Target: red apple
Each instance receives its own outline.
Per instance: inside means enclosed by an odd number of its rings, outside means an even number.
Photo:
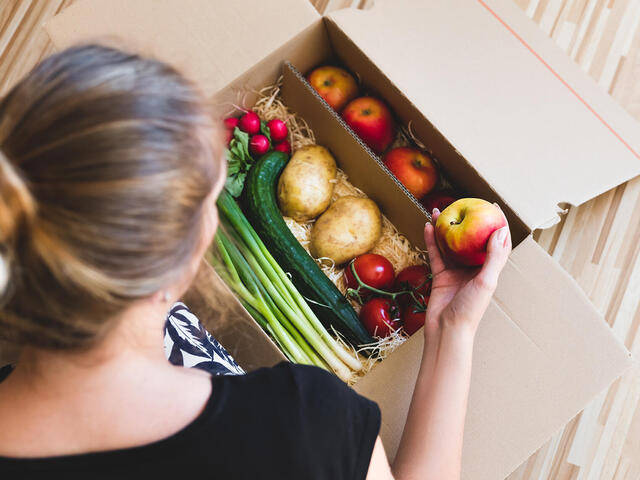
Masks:
[[[454,202],[459,198],[456,193],[451,190],[442,190],[438,191],[433,191],[428,194],[420,201],[430,215],[435,207],[440,211],[445,210],[448,206]]]
[[[473,198],[464,198],[454,202],[441,212],[436,222],[435,229],[435,236],[438,246],[445,256],[460,264],[470,266],[479,266],[485,262],[487,242],[493,232],[507,225],[506,219],[500,209],[491,203],[481,199]]]
[[[342,115],[345,121],[362,140],[363,142],[377,154],[382,154],[394,140],[396,132],[396,124],[390,111],[382,101],[372,97],[360,97],[350,102],[343,110]]]
[[[324,66],[314,69],[307,77],[308,81],[323,99],[335,110],[340,112],[345,105],[357,96],[358,90],[357,84],[353,76],[344,70],[340,68],[332,66]]]
[[[417,199],[421,198],[432,190],[438,182],[438,172],[435,164],[428,154],[415,148],[407,147],[398,147],[390,150],[384,157],[383,160],[385,164],[389,169],[398,179]]]

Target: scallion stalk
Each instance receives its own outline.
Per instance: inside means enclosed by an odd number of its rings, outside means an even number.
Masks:
[[[362,368],[361,362],[334,339],[324,327],[286,274],[271,255],[234,200],[230,195],[223,193],[218,200],[218,204],[224,229],[222,242],[217,241],[216,246],[222,245],[231,263],[235,265],[236,275],[231,274],[231,283],[250,283],[252,288],[249,292],[252,297],[259,295],[266,308],[295,342],[311,363],[321,366],[328,364],[339,377],[346,380],[351,376],[351,370],[358,370]],[[262,310],[255,307],[255,303],[248,302],[259,314],[263,315],[275,333],[276,328]],[[238,292],[242,292],[242,288],[231,286]],[[247,293],[237,293],[241,297]],[[284,343],[280,337],[277,342]],[[233,249],[235,255],[229,255]],[[228,261],[224,264],[229,268]],[[221,252],[224,261],[225,255]],[[299,333],[300,337],[293,332]]]

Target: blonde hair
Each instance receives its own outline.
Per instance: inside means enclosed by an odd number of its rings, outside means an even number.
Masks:
[[[108,319],[136,300],[150,295],[171,283],[184,272],[202,238],[204,202],[223,170],[214,119],[198,91],[175,70],[160,62],[110,48],[90,45],[69,49],[45,59],[0,101],[0,320],[0,334],[19,344],[50,348],[76,348],[90,345],[111,327]]]

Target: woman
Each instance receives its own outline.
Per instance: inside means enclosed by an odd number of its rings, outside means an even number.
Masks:
[[[164,320],[170,305],[184,293],[217,227],[215,200],[225,181],[221,142],[199,94],[178,73],[161,63],[99,46],[73,48],[46,59],[1,101],[0,109],[0,227],[2,298],[0,332],[22,348],[17,368],[0,385],[0,475],[4,478],[31,478],[45,473],[56,478],[109,478],[166,477],[196,473],[215,478],[395,479],[421,478],[458,479],[474,335],[512,246],[507,227],[491,235],[486,264],[478,270],[448,268],[439,255],[431,225],[425,226],[425,238],[434,277],[424,333],[426,346],[399,453],[390,468],[378,435],[380,415],[377,407],[319,368],[286,364],[240,376],[211,376],[199,370],[172,366],[165,358],[162,345]]]

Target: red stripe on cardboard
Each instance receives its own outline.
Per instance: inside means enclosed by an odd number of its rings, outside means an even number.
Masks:
[[[578,94],[567,81],[558,74],[544,59],[493,10],[482,0],[476,0],[485,8],[533,55],[572,93],[613,135],[637,158],[640,159],[640,155],[604,120],[601,115]]]

